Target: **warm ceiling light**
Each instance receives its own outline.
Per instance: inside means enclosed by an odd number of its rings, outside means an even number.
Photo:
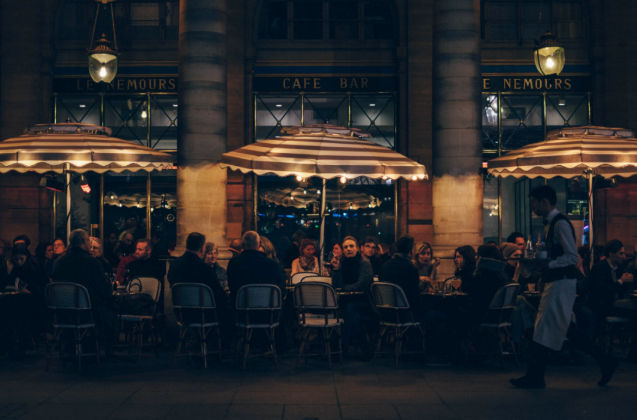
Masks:
[[[303,176],[297,175],[296,178],[297,181],[301,182],[303,178],[301,177]]]
[[[345,184],[347,182],[347,178],[345,176],[341,176],[340,178],[340,182],[343,184]]]
[[[565,54],[563,46],[558,43],[555,36],[553,35],[548,31],[541,37],[539,43],[536,39],[536,46],[534,50],[534,59],[537,70],[543,75],[559,75],[563,69],[565,64]]]
[[[278,104],[274,105],[277,107],[282,107],[282,104]]]
[[[80,103],[79,108],[86,108],[86,105],[85,104],[81,104]]]

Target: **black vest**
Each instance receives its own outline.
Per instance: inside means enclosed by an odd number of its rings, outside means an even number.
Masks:
[[[554,243],[554,230],[556,223],[560,220],[565,220],[568,224],[570,226],[574,242],[576,242],[576,236],[574,228],[571,222],[565,215],[559,213],[551,220],[546,238],[545,244],[548,256],[553,260],[565,254],[561,243]],[[549,269],[541,276],[546,283],[566,278],[571,279],[577,279],[578,271],[575,265],[553,269]]]
[[[571,228],[572,233],[574,242],[576,242],[576,236],[574,228],[572,224],[568,218],[559,212],[552,220],[549,226],[548,232],[546,236],[545,244],[547,253],[549,258],[554,259],[564,254],[564,249],[560,243],[554,243],[554,230],[556,223],[560,220],[565,220]]]

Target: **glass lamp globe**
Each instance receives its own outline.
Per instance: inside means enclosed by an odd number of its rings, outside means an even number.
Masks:
[[[553,36],[548,30],[540,39],[539,43],[535,48],[534,52],[535,66],[542,75],[559,75],[563,69],[565,62],[565,53],[564,49],[557,41],[554,35]]]
[[[115,50],[111,49],[109,45],[110,43],[103,34],[101,39],[96,42],[96,47],[88,52],[89,73],[91,77],[96,83],[103,82],[110,83],[115,78],[118,68],[118,61],[119,53]]]

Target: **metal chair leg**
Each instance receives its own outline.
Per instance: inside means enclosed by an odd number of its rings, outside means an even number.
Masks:
[[[243,367],[243,371],[245,371],[246,363],[249,353],[250,341],[252,333],[252,329],[246,328],[245,331],[246,331],[245,335],[244,344]]]
[[[328,365],[330,369],[331,370],[332,370],[331,351],[330,334],[328,334],[328,332],[327,328],[322,328],[324,340],[325,342],[325,347],[328,360]]]
[[[304,334],[303,332],[301,332],[302,336],[302,338],[297,359],[296,366],[295,364],[295,369],[297,368],[302,356],[310,330],[309,328],[305,328]]]
[[[395,331],[396,336],[395,351],[395,367],[398,368],[400,354],[402,347],[402,335],[400,327],[397,327]]]

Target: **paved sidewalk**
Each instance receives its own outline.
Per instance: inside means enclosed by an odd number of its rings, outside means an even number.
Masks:
[[[166,350],[158,357],[146,354],[141,362],[105,361],[101,367],[87,363],[81,375],[70,366],[53,365],[49,373],[44,372],[44,357],[32,356],[25,361],[17,362],[0,359],[0,419],[136,419],[291,419],[295,420],[370,419],[596,419],[635,419],[637,387],[637,366],[623,359],[614,380],[605,389],[596,386],[599,375],[596,365],[589,358],[585,367],[549,366],[546,390],[518,390],[509,386],[508,379],[522,374],[524,368],[488,362],[481,366],[430,368],[411,362],[401,363],[400,369],[394,369],[391,359],[381,359],[375,365],[347,359],[343,367],[336,363],[331,374],[325,361],[311,359],[294,371],[294,356],[289,354],[281,360],[278,373],[269,360],[251,359],[244,374],[233,361],[213,362],[205,372],[202,365],[183,358],[172,368],[170,353]]]

